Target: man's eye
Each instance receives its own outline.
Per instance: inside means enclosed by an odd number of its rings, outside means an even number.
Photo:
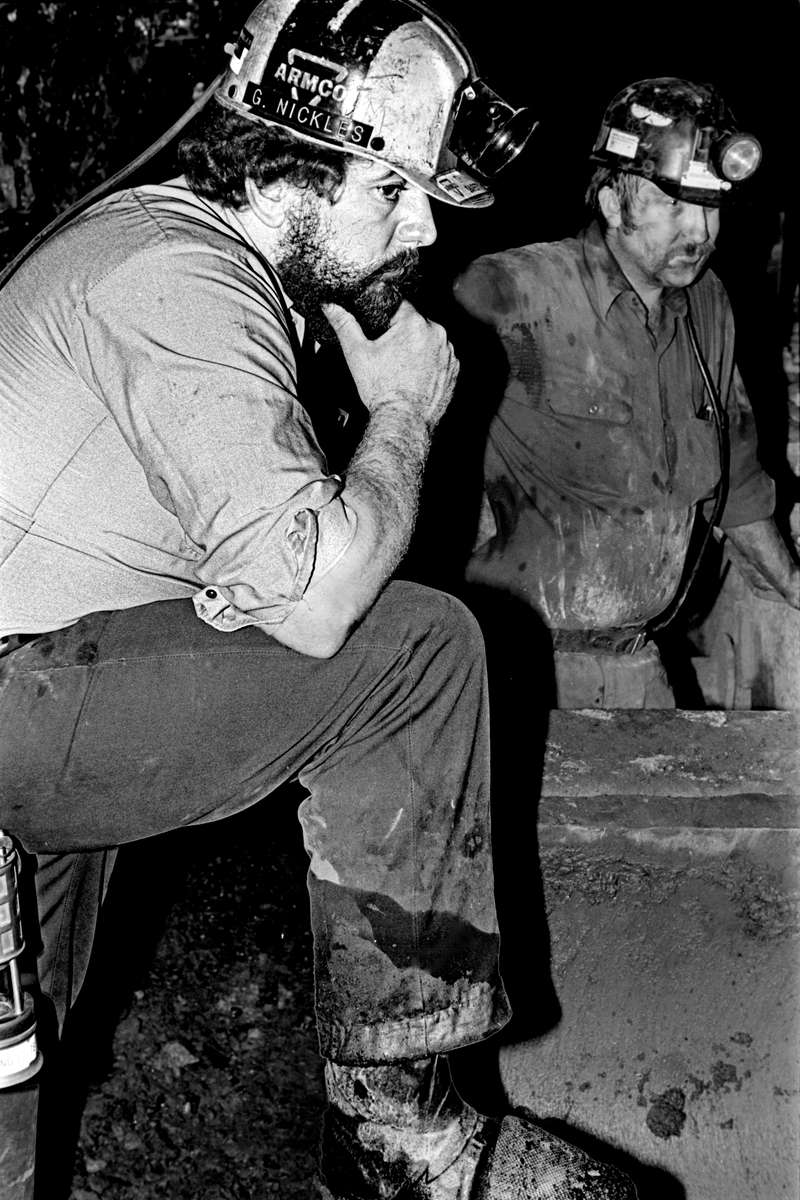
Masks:
[[[401,194],[407,187],[406,181],[398,181],[381,186],[377,189],[384,199],[393,204],[397,203]]]

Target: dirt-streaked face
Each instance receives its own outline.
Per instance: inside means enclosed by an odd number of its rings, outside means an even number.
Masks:
[[[690,285],[700,273],[714,249],[720,222],[719,209],[672,198],[650,180],[644,180],[631,202],[629,220],[623,224],[618,208],[605,197],[604,212],[607,222],[606,239],[620,266],[635,288],[642,293],[660,292],[664,287],[685,287]]]

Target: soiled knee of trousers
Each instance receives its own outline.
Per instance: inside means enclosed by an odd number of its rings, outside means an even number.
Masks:
[[[447,643],[465,661],[484,661],[484,641],[478,622],[468,607],[457,598],[444,592],[419,584],[394,580],[384,592],[375,608],[376,615],[387,606],[392,613],[391,621],[396,625],[398,618],[404,619],[419,637],[434,636]]]

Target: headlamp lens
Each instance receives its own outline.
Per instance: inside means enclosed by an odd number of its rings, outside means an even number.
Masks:
[[[716,155],[719,172],[724,179],[735,182],[749,178],[759,166],[762,156],[761,145],[752,135],[734,134],[727,138],[718,149]]]
[[[507,108],[505,121],[493,129],[485,146],[474,162],[474,168],[487,177],[493,177],[513,160],[522,150],[538,124],[529,109],[525,108],[514,110]]]
[[[492,178],[520,153],[538,124],[529,108],[514,109],[479,80],[469,84],[462,94],[450,141],[451,149],[463,162],[486,178]]]

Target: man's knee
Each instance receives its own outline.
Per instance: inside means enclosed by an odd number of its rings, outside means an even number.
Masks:
[[[380,618],[388,620],[396,631],[403,626],[408,630],[410,641],[427,641],[432,638],[452,652],[456,660],[460,657],[467,663],[483,662],[485,657],[483,636],[477,621],[469,609],[457,598],[447,593],[419,584],[395,580],[383,593],[374,610]]]

